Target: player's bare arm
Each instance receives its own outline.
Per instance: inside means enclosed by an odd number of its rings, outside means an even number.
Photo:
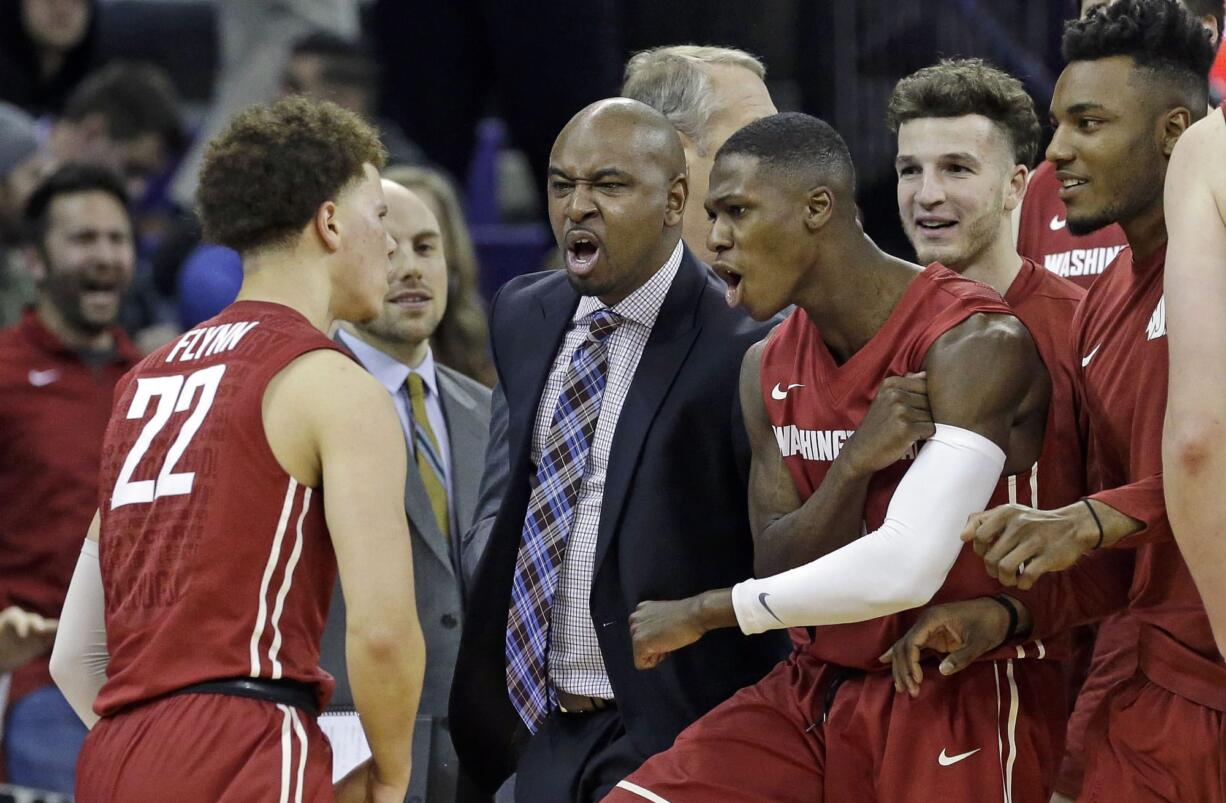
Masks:
[[[1167,308],[1170,382],[1163,441],[1164,490],[1171,527],[1207,609],[1219,650],[1226,650],[1226,544],[1220,536],[1221,523],[1226,516],[1226,500],[1220,492],[1226,480],[1226,413],[1222,401],[1226,396],[1226,322],[1221,313],[1226,300],[1226,156],[1226,123],[1220,110],[1193,125],[1178,141],[1169,164],[1165,187],[1165,217],[1169,237],[1164,290]]]
[[[1029,467],[1038,459],[1051,384],[1027,330],[1012,316],[979,314],[950,330],[931,347],[925,362],[930,403],[937,432],[921,452],[891,502],[886,523],[874,533],[817,560],[764,581],[746,581],[732,591],[715,591],[674,603],[641,604],[631,621],[637,665],[644,668],[656,665],[671,650],[693,642],[709,629],[739,625],[747,633],[784,627],[844,623],[874,618],[923,605],[939,588],[962,547],[956,536],[968,513],[985,505],[1001,473]]]
[[[415,605],[410,537],[402,505],[407,458],[401,429],[386,390],[355,362],[334,351],[316,351],[300,357],[271,382],[263,400],[265,426],[272,452],[286,470],[303,484],[322,488],[327,521],[334,548],[347,610],[346,654],[354,698],[373,757],[337,786],[338,801],[402,797],[409,781],[412,733],[423,680],[425,649]]]

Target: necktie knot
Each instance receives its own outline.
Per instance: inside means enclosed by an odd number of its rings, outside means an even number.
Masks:
[[[606,307],[596,311],[590,316],[589,333],[589,338],[595,342],[599,343],[604,341],[620,326],[624,319],[618,314]]]
[[[414,372],[410,372],[406,380],[407,385],[411,401],[416,402],[425,398],[425,387],[423,377],[418,373]]]

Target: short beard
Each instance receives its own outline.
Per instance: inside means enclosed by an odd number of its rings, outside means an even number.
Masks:
[[[1154,163],[1149,170],[1129,176],[1122,195],[1118,195],[1115,201],[1091,216],[1075,218],[1070,214],[1067,218],[1067,230],[1074,235],[1082,236],[1092,233],[1112,224],[1116,224],[1136,218],[1161,201],[1165,177],[1165,168]]]

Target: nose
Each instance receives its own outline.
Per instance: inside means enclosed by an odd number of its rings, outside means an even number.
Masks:
[[[711,226],[707,238],[706,245],[708,250],[718,255],[732,247],[731,227],[726,223],[722,215],[711,222]]]
[[[934,170],[925,169],[920,180],[920,186],[915,198],[920,205],[926,208],[932,208],[943,202],[945,198],[943,183]]]
[[[393,259],[396,251],[399,246],[397,240],[389,233],[385,231],[385,246],[389,260]]]
[[[1045,152],[1045,158],[1057,165],[1062,165],[1072,161],[1074,155],[1065,135],[1065,126],[1057,125],[1052,138]]]
[[[595,215],[597,211],[593,199],[590,187],[584,183],[577,183],[570,194],[566,208],[566,215],[572,222],[577,223]]]

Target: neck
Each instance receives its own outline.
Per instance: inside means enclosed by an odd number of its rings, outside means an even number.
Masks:
[[[951,269],[966,277],[988,285],[1004,297],[1021,271],[1022,261],[1012,240],[1011,225],[1007,220],[1006,224],[993,241],[984,251],[974,257],[965,265],[946,265]]]
[[[67,347],[76,350],[103,351],[114,347],[114,336],[108,327],[99,332],[83,330],[71,324],[45,295],[39,299],[36,309],[36,314],[43,325],[50,331]]]
[[[1133,252],[1133,262],[1144,262],[1166,243],[1167,237],[1163,205],[1160,194],[1158,201],[1150,208],[1127,221],[1121,220],[1119,223]]]
[[[912,280],[921,271],[917,266],[886,254],[858,228],[845,242],[832,244],[825,253],[819,254],[808,274],[811,280],[798,294],[798,303],[819,328],[824,342],[841,363],[858,351],[879,331]]]
[[[323,262],[318,256],[302,256],[294,250],[243,255],[243,280],[236,301],[261,301],[281,304],[299,312],[316,328],[326,334],[330,332],[336,317],[332,307],[331,288],[328,272],[323,264],[310,264]]]
[[[385,338],[366,329],[344,322],[341,327],[349,334],[410,368],[416,368],[420,366],[429,352],[429,339],[416,341],[396,340]]]

